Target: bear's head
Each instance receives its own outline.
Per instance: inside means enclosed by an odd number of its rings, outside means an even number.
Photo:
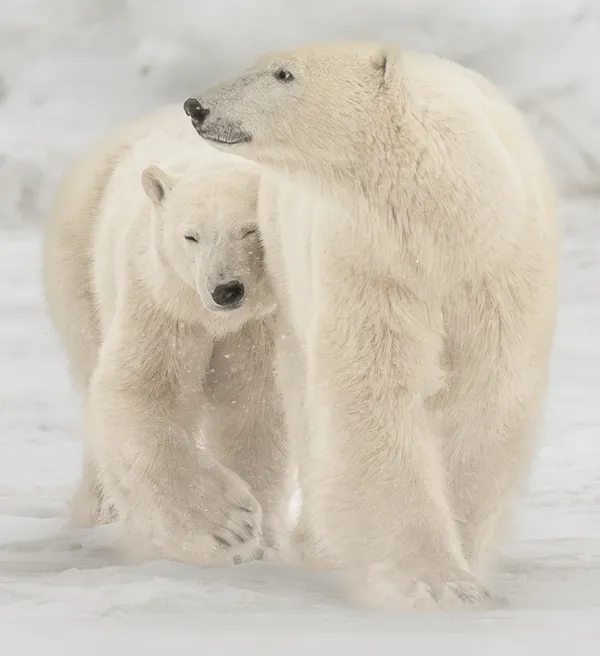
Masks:
[[[190,289],[196,292],[205,308],[209,311],[215,334],[224,333],[234,330],[247,320],[269,314],[275,309],[275,297],[263,266],[263,251],[256,222],[259,184],[259,173],[255,164],[241,160],[238,164],[222,163],[175,178],[154,164],[142,171],[142,183],[145,193],[152,202],[155,241],[161,262]]]
[[[323,168],[348,170],[357,165],[364,169],[365,161],[377,156],[377,148],[384,152],[400,122],[400,113],[398,73],[401,58],[398,49],[375,43],[330,43],[307,46],[292,51],[261,56],[253,67],[235,79],[186,100],[184,107],[198,133],[221,150],[233,152],[247,158],[281,167],[313,169],[315,160],[321,160]]]

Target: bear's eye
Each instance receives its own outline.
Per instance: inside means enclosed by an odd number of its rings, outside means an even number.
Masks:
[[[293,74],[288,70],[284,68],[279,68],[273,74],[276,80],[286,83],[294,80]]]
[[[185,239],[189,241],[196,242],[197,244],[198,240],[198,239],[195,235],[191,234],[188,234],[184,235]]]
[[[257,228],[250,228],[246,230],[245,230],[243,234],[242,233],[242,238],[245,238],[253,234],[257,233]]]

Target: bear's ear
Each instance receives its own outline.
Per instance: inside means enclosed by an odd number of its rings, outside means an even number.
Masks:
[[[152,165],[143,170],[141,178],[142,185],[146,194],[150,200],[157,205],[161,205],[167,194],[171,189],[173,185],[173,181],[171,177],[156,165]]]

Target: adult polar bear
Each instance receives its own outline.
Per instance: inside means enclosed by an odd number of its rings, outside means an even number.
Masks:
[[[260,224],[266,240],[267,260],[289,329],[279,347],[280,371],[290,431],[297,433],[304,504],[302,521],[326,556],[351,572],[362,601],[389,608],[476,606],[487,603],[490,595],[480,579],[483,556],[493,545],[530,459],[547,378],[547,365],[554,331],[558,234],[554,196],[542,158],[520,116],[487,80],[451,62],[377,43],[329,43],[267,55],[239,77],[187,100],[184,107],[200,135],[220,148],[264,164],[273,171],[260,194]]]
[[[254,557],[263,539],[271,547],[285,526],[288,507],[281,490],[286,487],[285,441],[281,402],[272,376],[274,294],[264,270],[256,226],[259,167],[243,159],[223,154],[200,142],[180,108],[168,108],[118,129],[73,166],[60,188],[47,229],[44,251],[45,287],[50,313],[61,335],[86,411],[86,452],[83,478],[73,504],[75,520],[82,525],[112,521],[114,506],[126,524],[130,547],[136,557],[161,556],[192,562],[226,564]],[[210,454],[197,451],[194,436],[200,422]]]

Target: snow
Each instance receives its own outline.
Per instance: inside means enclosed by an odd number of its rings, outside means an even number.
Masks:
[[[383,653],[429,654],[438,647],[448,654],[596,654],[600,644],[600,300],[600,88],[600,3],[596,0],[402,0],[312,0],[202,3],[190,0],[1,0],[0,5],[0,433],[0,650],[9,656],[95,654],[161,655],[178,650],[276,654]],[[390,39],[446,54],[484,72],[506,90],[527,115],[547,153],[561,194],[564,231],[559,326],[552,362],[551,381],[540,448],[512,537],[505,546],[494,587],[510,601],[506,610],[464,615],[397,616],[369,614],[351,607],[340,597],[335,578],[255,564],[224,570],[204,570],[162,561],[129,567],[116,552],[116,526],[77,531],[66,524],[66,503],[77,479],[81,449],[79,405],[67,377],[65,359],[44,312],[40,285],[39,226],[58,177],[72,158],[115,123],[159,104],[183,98],[246,64],[257,52],[296,42],[334,37]]]

